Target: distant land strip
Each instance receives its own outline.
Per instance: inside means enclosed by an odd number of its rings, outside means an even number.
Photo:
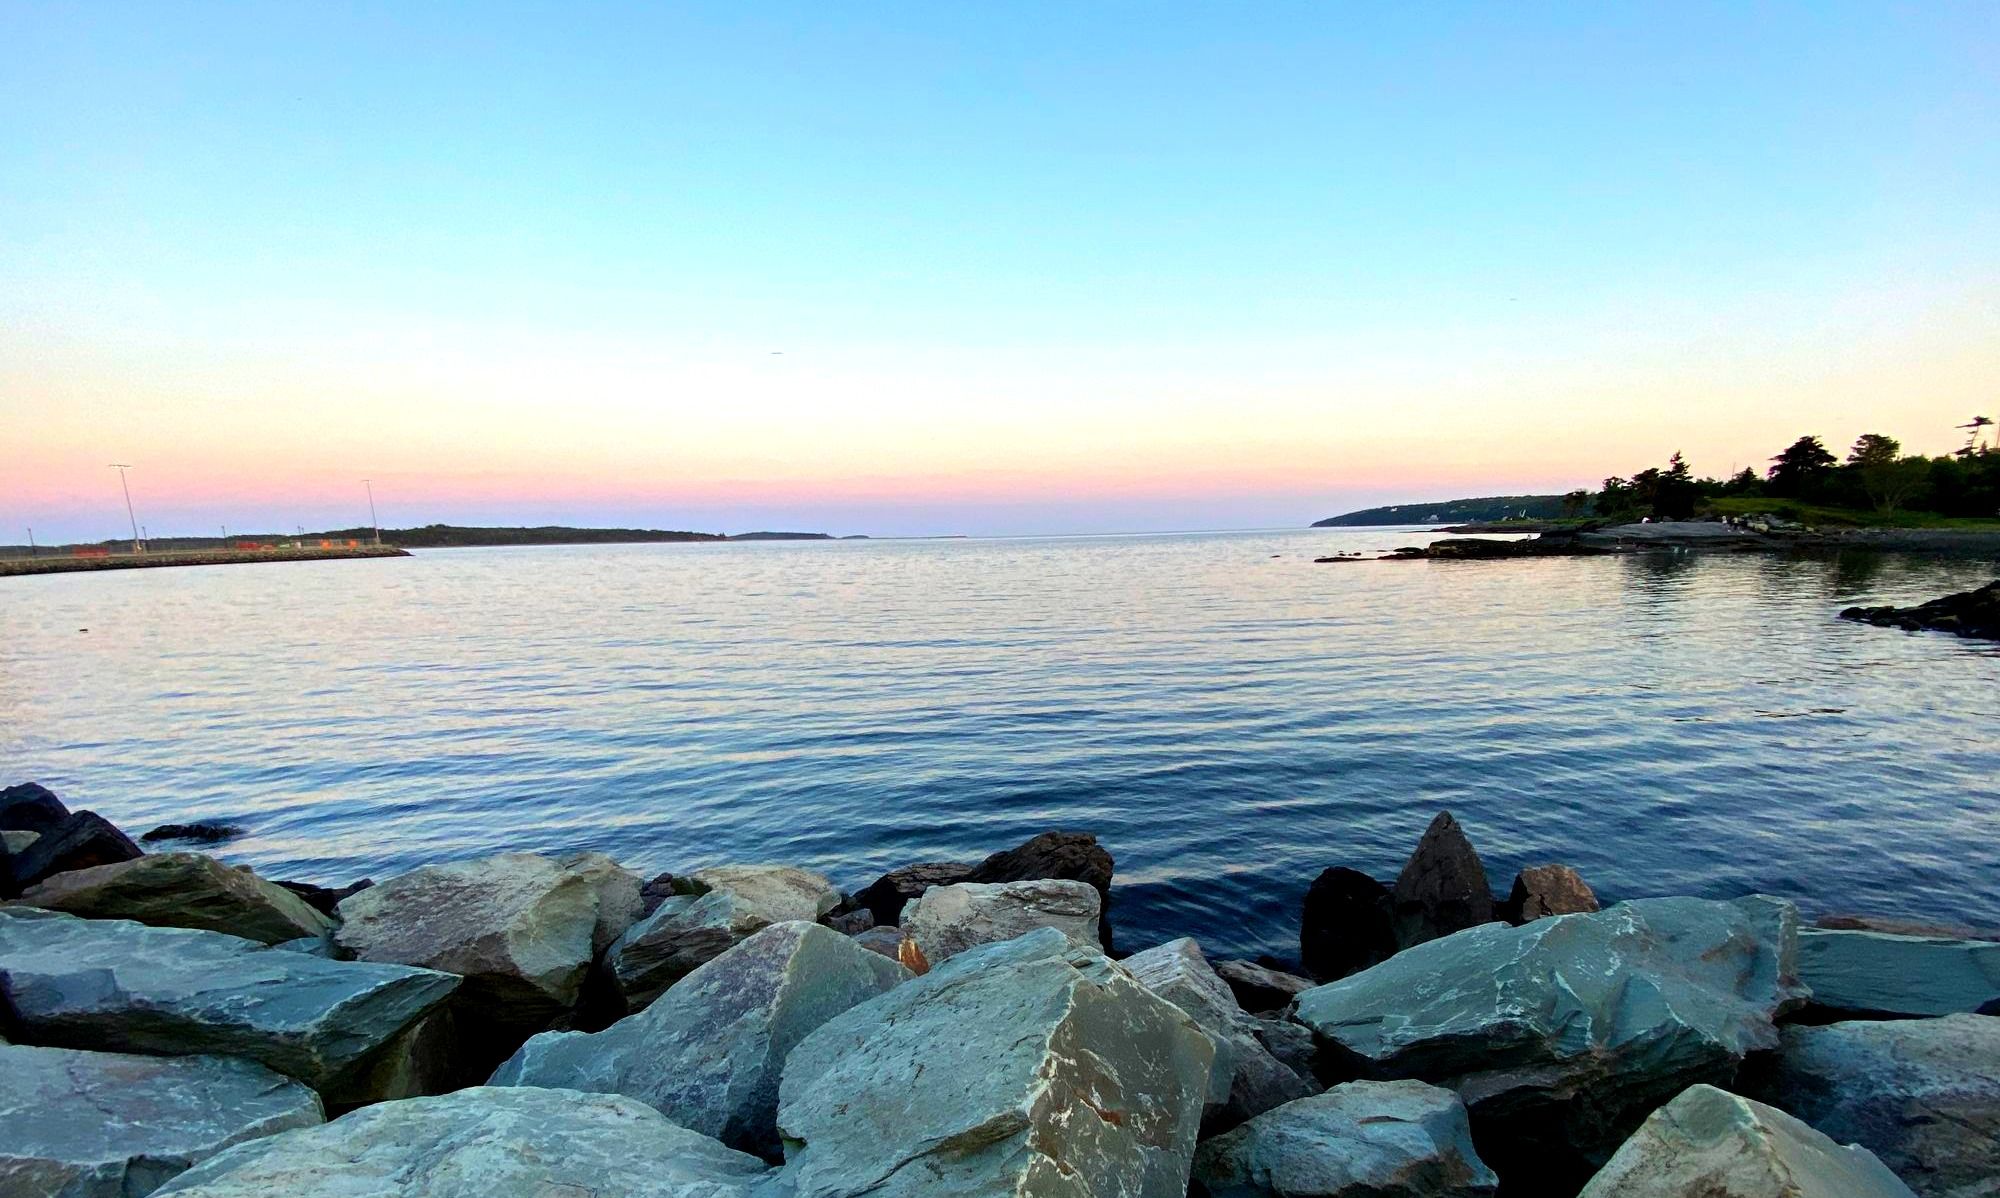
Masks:
[[[405,548],[436,548],[535,545],[868,539],[863,537],[838,538],[822,532],[758,531],[735,534],[632,528],[583,528],[563,526],[482,527],[434,524],[411,528],[381,530],[380,543]],[[222,537],[152,537],[145,542],[153,554],[172,551],[259,551],[285,547],[305,548],[375,543],[376,533],[372,528],[356,527],[308,532],[245,532]],[[117,554],[126,552],[133,542],[127,537],[89,543],[57,545],[0,545],[0,558],[32,558],[102,551]]]
[[[1564,495],[1519,495],[1459,499],[1432,503],[1415,503],[1369,508],[1315,521],[1311,527],[1351,527],[1499,521],[1503,519],[1556,520],[1567,515]]]

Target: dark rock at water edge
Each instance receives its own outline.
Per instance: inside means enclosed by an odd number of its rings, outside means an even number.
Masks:
[[[1307,972],[1321,981],[1334,981],[1389,958],[1397,948],[1392,922],[1392,897],[1389,888],[1366,874],[1342,866],[1324,870],[1309,888],[1303,904],[1300,939],[1302,963]]]
[[[37,783],[29,782],[8,787],[0,791],[0,829],[46,833],[61,824],[71,813],[55,794]]]
[[[187,841],[201,843],[219,843],[244,835],[245,829],[239,825],[220,822],[199,821],[188,823],[174,823],[164,824],[147,831],[139,839],[146,843],[160,841]]]
[[[1842,619],[1913,631],[1942,631],[1965,637],[2000,640],[2000,580],[1972,591],[1955,593],[1915,606],[1903,608],[1893,606],[1851,607],[1839,613]]]
[[[1447,810],[1435,816],[1397,880],[1392,893],[1392,922],[1398,947],[1406,948],[1494,920],[1494,902],[1483,866],[1465,833]]]
[[[9,897],[53,874],[135,859],[143,852],[116,827],[89,810],[70,814],[18,853],[12,854],[7,863]]]
[[[999,883],[1040,880],[1071,880],[1087,883],[1097,890],[1100,898],[1099,937],[1107,952],[1112,946],[1112,931],[1109,912],[1111,898],[1109,888],[1114,872],[1114,858],[1091,834],[1053,831],[1039,834],[1018,847],[991,855],[975,867],[964,881],[979,883]]]
[[[1228,985],[1239,1004],[1247,1011],[1256,1014],[1282,1010],[1298,995],[1315,985],[1312,981],[1258,962],[1235,960],[1227,960],[1214,964],[1215,973]]]
[[[333,916],[339,903],[349,897],[371,887],[376,883],[370,878],[364,878],[344,887],[328,888],[311,883],[283,880],[275,880],[274,884],[292,892],[322,914]]]
[[[905,905],[933,886],[950,885],[969,880],[975,866],[959,863],[921,863],[892,870],[852,896],[851,906],[869,909],[877,926],[900,925]]]

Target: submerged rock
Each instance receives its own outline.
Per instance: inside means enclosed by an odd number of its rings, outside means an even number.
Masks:
[[[853,903],[870,911],[877,926],[900,924],[907,904],[933,886],[954,884],[968,880],[975,866],[969,864],[953,863],[924,863],[899,868],[891,871],[854,895]]]
[[[795,1049],[784,1067],[778,1120],[788,1159],[783,1182],[800,1198],[1010,1194],[1117,1194],[1140,1198],[1179,1198],[1184,1192],[1213,1057],[1211,1042],[1183,1011],[1152,994],[1093,946],[1080,945],[1055,929],[1041,929],[1014,940],[970,949],[917,978],[829,1020]]]
[[[1226,985],[1209,966],[1196,941],[1184,937],[1136,954],[1120,962],[1137,981],[1190,1016],[1210,1036],[1216,1050],[1209,1092],[1208,1128],[1228,1127],[1297,1098],[1316,1093],[1321,1087],[1274,1058],[1255,1034],[1257,1021],[1243,1011]]]
[[[1811,990],[1814,1010],[1837,1017],[1892,1018],[1972,1012],[2000,996],[2000,942],[1805,928],[1799,936],[1799,971]]]
[[[117,828],[93,812],[82,811],[67,815],[53,827],[43,830],[35,840],[9,859],[11,894],[25,889],[54,874],[134,859],[142,855],[140,849]]]
[[[1517,875],[1502,913],[1508,921],[1517,924],[1556,915],[1593,912],[1600,909],[1596,895],[1574,868],[1562,865],[1543,865],[1525,868]]]
[[[231,867],[200,853],[172,852],[57,874],[22,892],[21,903],[92,918],[128,919],[154,926],[205,929],[272,944],[303,937],[324,937],[334,924],[294,894],[260,878],[246,868]]]
[[[22,1038],[53,1045],[166,1055],[217,1054],[252,1059],[328,1094],[366,1099],[354,1090],[412,1025],[446,999],[459,983],[449,974],[394,965],[328,961],[213,932],[153,927],[123,920],[90,920],[28,908],[0,908],[0,993]]]
[[[148,831],[140,837],[141,842],[150,843],[160,841],[187,841],[199,843],[218,843],[239,837],[244,834],[245,829],[241,826],[221,822],[200,821],[185,824],[175,823],[163,824]]]
[[[506,853],[482,859],[424,867],[356,893],[340,903],[336,944],[358,960],[416,966],[461,975],[466,981],[457,1003],[504,1034],[524,1035],[541,1028],[576,1003],[590,961],[600,912],[596,881],[552,859],[529,853]]]
[[[1229,987],[1240,1005],[1251,1014],[1282,1010],[1299,994],[1314,987],[1311,980],[1251,961],[1229,960],[1215,963],[1215,972]]]
[[[906,909],[904,928],[932,965],[977,945],[1009,940],[1041,927],[1053,927],[1084,943],[1097,943],[1100,895],[1089,884],[1072,880],[1037,880],[997,884],[965,883],[930,888]]]
[[[607,951],[604,962],[628,1008],[637,1010],[652,1002],[663,990],[740,941],[775,923],[798,921],[816,922],[841,902],[839,892],[820,874],[788,866],[722,866],[698,871],[688,881],[699,893],[677,895],[662,901],[652,913],[630,927]]]
[[[1482,865],[1468,838],[1449,812],[1440,812],[1432,821],[1399,876],[1392,891],[1392,922],[1398,947],[1405,948],[1494,920],[1495,916],[1491,891]]]
[[[430,1198],[746,1198],[765,1171],[764,1163],[672,1123],[653,1109],[626,1097],[545,1089],[477,1087],[438,1097],[380,1104],[350,1113],[330,1123],[242,1144],[199,1164],[159,1192],[163,1198],[356,1198],[405,1194]]]
[[[1837,1143],[1786,1113],[1703,1083],[1691,1087],[1650,1116],[1582,1190],[1579,1198],[1913,1198],[1908,1188],[1866,1149]]]
[[[1203,1145],[1196,1155],[1193,1174],[1212,1198],[1490,1198],[1498,1181],[1475,1152],[1464,1106],[1452,1091],[1415,1081],[1357,1081],[1282,1105]]]
[[[1321,982],[1337,980],[1389,958],[1398,948],[1392,922],[1393,903],[1389,888],[1365,874],[1342,866],[1324,870],[1309,888],[1303,904],[1300,937],[1302,964],[1306,971]]]
[[[141,1198],[190,1166],[236,1143],[323,1121],[319,1099],[311,1089],[252,1062],[217,1056],[157,1057],[57,1048],[0,1045],[0,1193],[11,1195],[59,1195],[63,1198]]]
[[[1661,1103],[1697,1081],[1729,1082],[1747,1053],[1777,1047],[1776,1017],[1799,1006],[1805,992],[1796,975],[1797,911],[1786,901],[1754,897],[1727,902],[1677,898],[1636,900],[1596,913],[1535,921],[1519,927],[1491,923],[1418,946],[1366,971],[1299,996],[1296,1017],[1316,1032],[1325,1048],[1368,1076],[1417,1078],[1453,1087],[1465,1098],[1486,1160],[1508,1179],[1542,1178],[1550,1189],[1577,1182]]]
[[[993,854],[975,866],[965,881],[976,883],[1002,883],[1037,880],[1067,880],[1084,882],[1097,890],[1099,899],[1099,940],[1107,951],[1112,947],[1112,933],[1109,914],[1111,901],[1110,886],[1115,866],[1113,857],[1091,834],[1055,831],[1039,834],[1016,848]]]
[[[1951,594],[1906,609],[1892,606],[1851,607],[1839,613],[1842,619],[1913,631],[1922,630],[1946,631],[1964,637],[2000,639],[2000,580],[1975,590]]]
[[[1922,1198],[1992,1198],[2000,1193],[2000,1018],[1955,1013],[1935,1019],[1847,1022],[1815,1027],[1786,1026],[1776,1064],[1749,1093],[1792,1114],[1833,1139],[1867,1147]]]
[[[768,926],[694,971],[650,1006],[598,1033],[546,1033],[530,1039],[494,1076],[490,1084],[534,1086],[623,1094],[649,1104],[682,1126],[715,1137],[731,1147],[776,1159],[780,1153],[775,1123],[781,1069],[794,1046],[826,1020],[910,977],[901,966],[818,924],[789,922]]]

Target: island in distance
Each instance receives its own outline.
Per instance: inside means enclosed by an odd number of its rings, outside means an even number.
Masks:
[[[1311,527],[1353,527],[1490,522],[1506,519],[1551,520],[1571,515],[1564,495],[1519,495],[1458,499],[1442,502],[1405,504],[1364,509],[1315,521]]]

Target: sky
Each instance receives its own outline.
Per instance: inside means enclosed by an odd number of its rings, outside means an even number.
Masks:
[[[0,541],[122,536],[121,461],[151,536],[366,523],[369,478],[383,523],[553,523],[927,535],[1291,526],[1371,504],[1569,489],[1685,455],[1701,474],[1756,465],[1807,432],[1840,447],[1873,430],[1930,453],[1963,443],[1955,426],[2000,405],[2000,4],[1840,4],[334,4],[0,3]]]

